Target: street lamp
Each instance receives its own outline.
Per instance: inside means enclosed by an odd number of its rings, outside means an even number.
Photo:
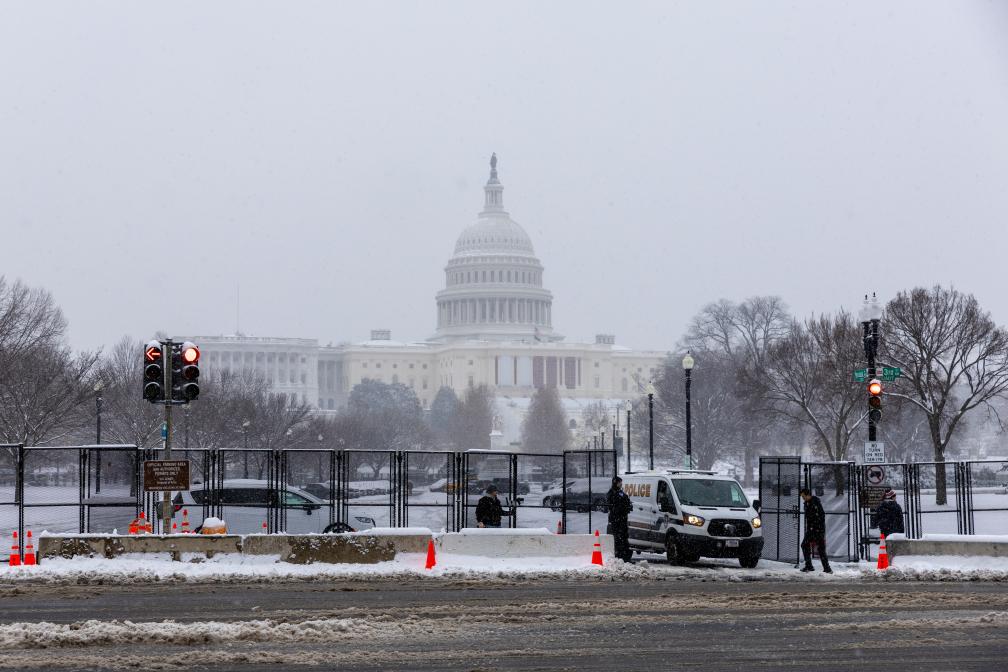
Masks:
[[[685,422],[686,426],[686,455],[687,469],[692,469],[691,444],[691,400],[690,396],[691,390],[691,371],[696,363],[689,350],[682,360],[682,364],[685,374],[685,388],[686,410]]]
[[[630,428],[631,420],[632,402],[628,399],[625,403],[625,408],[627,420],[626,425],[626,444],[627,466],[627,473],[632,472],[631,464],[630,441]]]
[[[101,433],[102,395],[103,383],[100,379],[95,382],[93,388],[95,393],[96,409],[96,445],[101,445]],[[100,448],[96,449],[97,457],[97,462],[95,476],[95,493],[99,493],[101,486],[101,478],[102,456]]]
[[[649,426],[649,469],[654,470],[654,437],[653,414],[653,400],[655,392],[655,388],[650,381],[647,386],[646,391],[648,398]]]
[[[243,478],[248,479],[249,477],[248,443],[247,433],[251,422],[246,418],[242,423],[243,444],[244,448],[243,453]]]

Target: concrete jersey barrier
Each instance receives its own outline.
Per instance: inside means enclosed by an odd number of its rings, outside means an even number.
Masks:
[[[438,553],[499,558],[542,557],[583,557],[590,560],[596,538],[594,535],[580,534],[556,535],[545,529],[503,529],[465,528],[459,532],[442,534],[435,538],[435,545]],[[613,536],[601,534],[598,538],[604,555],[611,557],[613,553]]]
[[[890,560],[902,556],[957,556],[1008,557],[1008,536],[992,535],[945,535],[941,534],[925,535],[920,539],[908,539],[902,534],[893,534],[886,538],[885,543]]]

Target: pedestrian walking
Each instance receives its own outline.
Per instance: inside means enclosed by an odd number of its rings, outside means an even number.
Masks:
[[[612,478],[612,485],[607,494],[608,518],[608,533],[614,537],[614,549],[616,557],[628,563],[633,555],[629,546],[628,531],[628,516],[633,507],[628,496],[622,489],[622,479],[617,476]]]
[[[799,494],[805,504],[805,534],[801,544],[805,564],[801,571],[806,572],[813,571],[812,558],[812,545],[817,546],[824,573],[832,573],[828,559],[825,541],[825,512],[818,497],[814,496],[808,488],[802,488]]]
[[[894,490],[890,488],[883,494],[883,500],[876,509],[876,519],[879,531],[883,536],[887,537],[891,534],[904,532],[903,512],[896,500],[896,494]]]
[[[479,528],[500,528],[503,512],[502,507],[498,498],[498,489],[496,485],[490,484],[486,489],[486,494],[479,501],[476,508],[476,519]]]

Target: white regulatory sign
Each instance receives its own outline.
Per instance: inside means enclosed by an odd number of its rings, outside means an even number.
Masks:
[[[868,441],[864,443],[863,463],[876,464],[885,462],[885,451],[883,442],[873,441]]]

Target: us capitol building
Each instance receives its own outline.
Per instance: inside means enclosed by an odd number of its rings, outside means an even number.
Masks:
[[[469,386],[488,385],[494,390],[506,440],[518,440],[521,419],[537,387],[557,387],[571,421],[579,425],[580,410],[597,401],[613,407],[640,395],[665,358],[665,352],[632,350],[615,344],[614,335],[600,333],[593,343],[567,343],[552,327],[552,293],[543,286],[544,268],[527,233],[505,210],[495,154],[490,161],[490,176],[484,188],[484,205],[475,222],[461,232],[445,269],[445,287],[436,293],[436,333],[425,341],[407,342],[392,340],[389,330],[373,329],[369,341],[321,347],[316,339],[233,336],[189,336],[202,347],[204,368],[252,369],[271,381],[275,392],[292,395],[324,412],[343,408],[353,387],[365,379],[406,384],[414,390],[424,408],[429,408],[441,385],[450,387],[461,397]]]

